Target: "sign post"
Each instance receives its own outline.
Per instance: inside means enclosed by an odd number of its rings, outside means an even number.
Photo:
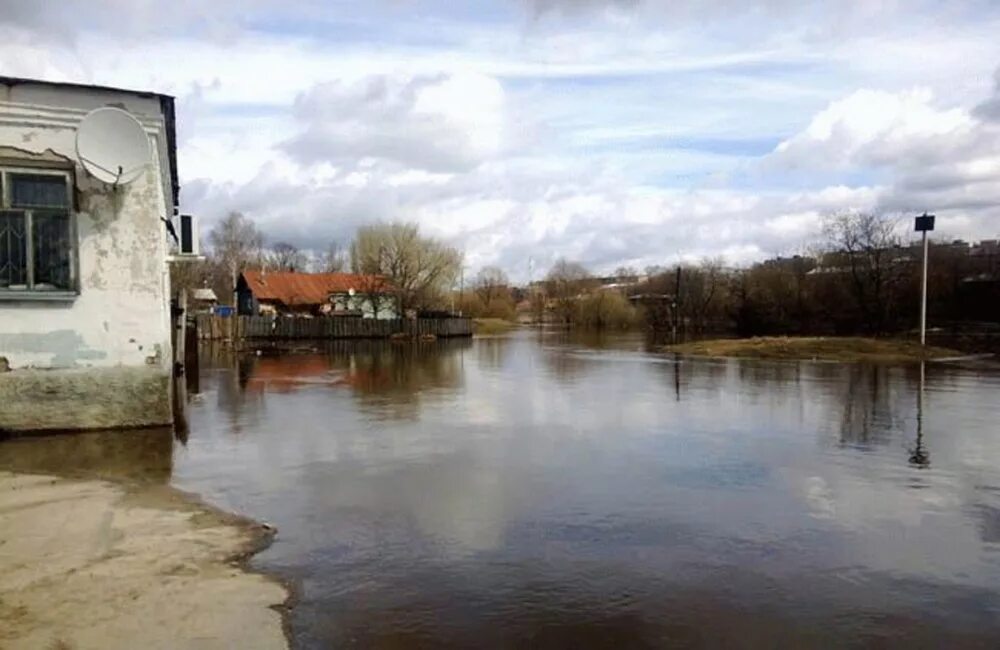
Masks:
[[[934,230],[935,219],[935,215],[929,215],[925,212],[923,215],[915,218],[915,231],[922,233],[923,260],[922,275],[922,283],[920,317],[920,340],[922,347],[926,342],[926,322],[927,300],[928,262],[928,242],[927,233]]]

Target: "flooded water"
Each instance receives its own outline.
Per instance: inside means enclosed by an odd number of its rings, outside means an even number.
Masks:
[[[205,349],[198,397],[190,409],[190,435],[172,451],[160,434],[131,434],[116,466],[133,455],[149,474],[278,527],[278,539],[254,564],[296,583],[300,596],[290,621],[299,648],[376,648],[891,647],[1000,647],[1000,368],[938,365],[899,367],[681,359],[647,353],[639,337],[583,340],[523,331],[510,337],[420,344],[348,342],[293,354],[234,357]],[[0,445],[0,459],[43,466],[51,456],[86,455],[100,442],[84,438],[53,454],[39,440]]]

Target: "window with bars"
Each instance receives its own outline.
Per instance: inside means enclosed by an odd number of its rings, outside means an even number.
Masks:
[[[9,168],[0,167],[0,299],[27,294],[39,295],[74,292],[76,288],[75,268],[76,241],[71,214],[72,177],[68,172],[54,170]]]

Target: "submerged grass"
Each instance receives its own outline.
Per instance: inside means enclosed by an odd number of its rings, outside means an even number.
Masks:
[[[757,337],[745,339],[722,339],[698,341],[666,346],[665,351],[694,356],[735,357],[767,359],[795,359],[854,362],[895,363],[958,356],[963,353],[951,349],[929,346],[923,347],[916,341],[896,339],[878,339],[859,337]]]
[[[473,320],[473,331],[475,335],[495,335],[505,333],[517,327],[517,323],[497,318],[477,318]]]

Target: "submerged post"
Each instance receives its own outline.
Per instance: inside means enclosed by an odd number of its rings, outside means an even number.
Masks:
[[[926,323],[927,301],[928,261],[928,240],[927,233],[934,230],[935,215],[929,215],[925,212],[922,216],[915,217],[915,231],[922,233],[922,245],[923,251],[922,274],[921,305],[920,312],[920,341],[922,346],[926,344]]]

